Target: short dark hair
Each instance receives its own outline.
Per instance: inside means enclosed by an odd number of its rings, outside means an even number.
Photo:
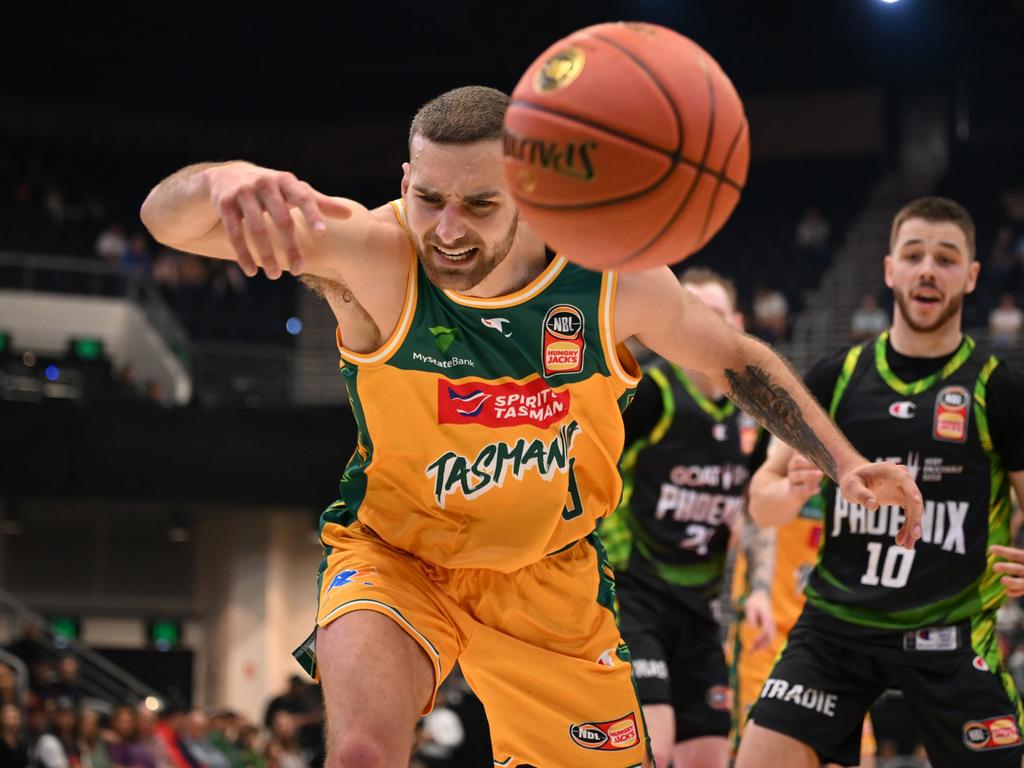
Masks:
[[[733,311],[737,311],[737,291],[733,281],[706,267],[691,267],[684,271],[679,279],[680,284],[690,284],[694,285],[717,284],[723,288],[732,306]]]
[[[429,101],[418,110],[411,123],[409,138],[410,146],[414,136],[419,135],[435,143],[448,144],[467,144],[483,140],[501,140],[504,116],[509,102],[509,96],[496,89],[483,86],[465,86],[448,91]]]
[[[929,196],[913,200],[898,211],[893,220],[890,236],[890,252],[895,248],[898,231],[903,223],[909,219],[919,218],[929,222],[950,222],[960,227],[964,233],[967,241],[970,259],[975,258],[975,226],[972,218],[966,209],[951,199],[935,196]]]

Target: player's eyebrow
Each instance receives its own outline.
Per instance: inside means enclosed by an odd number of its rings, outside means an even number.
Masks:
[[[960,253],[960,249],[957,244],[951,241],[939,241],[938,245],[948,248]],[[901,245],[901,247],[905,247],[924,244],[924,240],[920,238],[917,238],[905,241]]]
[[[474,200],[479,201],[498,197],[502,194],[500,190],[486,188],[484,189],[475,191],[461,198],[464,200]],[[424,186],[420,184],[413,184],[412,187],[414,191],[422,195],[427,196],[445,197],[446,196],[433,189]]]

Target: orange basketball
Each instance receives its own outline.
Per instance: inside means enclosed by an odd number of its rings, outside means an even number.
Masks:
[[[516,86],[505,119],[505,171],[523,216],[550,245],[571,260],[593,269],[641,269],[680,261],[701,248],[721,228],[737,204],[748,173],[749,139],[743,105],[734,87],[715,60],[691,40],[665,27],[643,23],[605,23],[581,29],[551,46],[529,68]]]

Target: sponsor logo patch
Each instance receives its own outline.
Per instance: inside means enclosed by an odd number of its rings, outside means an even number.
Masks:
[[[438,349],[442,354],[446,353],[448,349],[455,339],[457,334],[457,328],[450,328],[442,326],[434,326],[427,329],[433,336]]]
[[[957,626],[947,626],[945,627],[936,627],[907,631],[904,635],[904,650],[931,651],[945,651],[954,650],[959,647],[959,635]]]
[[[576,306],[561,303],[550,308],[543,319],[542,348],[544,375],[549,376],[582,371],[585,346],[584,329],[584,318],[582,312]]]
[[[716,685],[708,688],[706,695],[706,702],[711,709],[722,711],[731,711],[732,707],[732,691],[726,686]]]
[[[911,419],[915,416],[916,404],[910,401],[898,401],[891,404],[888,411],[891,416],[901,419]]]
[[[569,391],[558,392],[550,388],[542,379],[538,378],[523,384],[512,382],[497,384],[483,382],[453,383],[441,378],[438,382],[438,424],[480,424],[493,428],[509,426],[530,425],[545,428],[560,421],[568,415],[571,396]]]
[[[327,592],[352,584],[360,584],[364,586],[373,586],[375,585],[371,582],[364,579],[377,571],[373,568],[356,570],[351,569],[340,572],[333,578],[328,587]]]
[[[726,424],[721,423],[717,423],[712,426],[711,432],[712,438],[719,442],[725,442],[728,438],[728,429]]]
[[[506,332],[504,325],[511,322],[506,318],[499,317],[497,318],[481,318],[481,323],[486,327],[496,330],[507,338],[511,336],[511,331]]]
[[[939,391],[936,397],[933,425],[933,438],[940,441],[958,443],[966,443],[969,421],[969,410],[972,396],[964,386],[948,386]]]
[[[740,450],[743,455],[750,455],[754,450],[756,446],[758,437],[758,424],[754,419],[745,413],[741,413],[738,420],[739,426]]]
[[[576,724],[569,726],[569,735],[577,745],[590,750],[611,751],[628,749],[639,744],[639,734],[634,713],[610,721]]]
[[[966,746],[973,751],[983,751],[999,749],[1018,745],[1022,743],[1020,733],[1012,714],[983,720],[969,721],[963,725],[963,741]]]

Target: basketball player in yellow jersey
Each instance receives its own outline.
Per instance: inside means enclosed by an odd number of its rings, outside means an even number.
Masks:
[[[751,708],[756,700],[789,633],[803,609],[806,578],[817,558],[822,533],[822,498],[819,493],[822,472],[798,453],[787,464],[787,473],[763,491],[794,510],[791,521],[779,527],[758,528],[749,518],[745,518],[742,538],[744,546],[740,548],[733,581],[733,598],[745,615],[745,620],[739,620],[731,627],[728,646],[733,694],[733,720],[732,749],[736,751]],[[861,768],[874,766],[875,741],[870,719],[866,719],[861,742]],[[752,558],[759,564],[757,573],[748,570]],[[767,622],[763,617],[766,606],[771,619]],[[754,549],[758,550],[754,558],[749,553]],[[776,450],[774,438],[770,450]]]
[[[627,652],[615,627],[613,582],[593,530],[620,500],[617,460],[624,444],[620,412],[637,381],[637,368],[621,344],[631,336],[678,366],[702,372],[740,406],[821,466],[853,501],[868,505],[899,504],[909,511],[897,542],[911,548],[919,535],[920,503],[916,488],[902,467],[872,464],[852,450],[783,361],[768,347],[735,331],[681,287],[667,267],[624,275],[588,272],[551,253],[519,215],[503,174],[501,134],[507,96],[490,88],[470,87],[447,92],[421,108],[413,122],[399,200],[372,210],[350,200],[327,197],[288,173],[237,162],[189,166],[160,183],[143,203],[142,219],[157,240],[178,249],[235,261],[251,276],[260,266],[272,279],[287,271],[312,277],[337,315],[342,369],[358,426],[358,445],[341,481],[341,498],[323,513],[321,537],[325,547],[317,633],[300,655],[324,685],[329,766],[406,766],[415,720],[431,708],[436,688],[457,660],[488,711],[495,765],[633,767],[646,761],[645,734]]]

